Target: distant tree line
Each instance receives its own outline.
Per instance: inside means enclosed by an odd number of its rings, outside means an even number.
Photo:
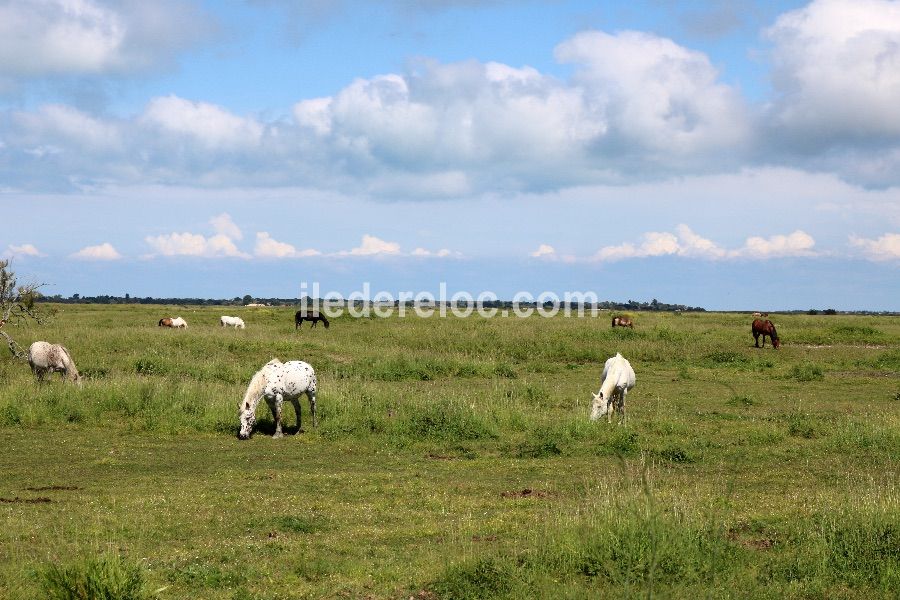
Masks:
[[[275,306],[296,306],[302,303],[304,299],[292,298],[255,298],[249,295],[227,299],[218,299],[187,297],[134,297],[129,294],[122,296],[105,295],[85,296],[76,293],[66,298],[59,294],[38,296],[35,301],[68,304],[154,304],[210,306],[244,306],[250,304],[263,304]],[[661,302],[655,299],[643,302],[632,300],[625,302],[604,301],[596,303],[596,308],[610,310],[704,312],[705,308]],[[509,300],[484,301],[485,308],[509,309],[513,308],[513,302]],[[560,307],[576,310],[581,304],[573,302],[559,302]],[[537,302],[523,302],[518,305],[524,307],[537,307]],[[552,307],[555,303],[545,302],[544,307]],[[585,308],[593,307],[592,303],[584,303]],[[456,303],[460,306],[465,306],[466,302]],[[398,306],[400,301],[395,301],[393,305]],[[407,303],[408,307],[412,305],[411,301]]]

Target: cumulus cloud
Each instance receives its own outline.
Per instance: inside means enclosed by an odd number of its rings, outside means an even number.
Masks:
[[[264,130],[263,126],[253,119],[239,117],[219,106],[204,102],[195,102],[172,95],[152,99],[139,119],[140,124],[150,129],[177,139],[186,139],[191,140],[207,148],[244,149],[255,146],[259,143]]]
[[[649,232],[644,234],[640,243],[625,242],[619,245],[602,247],[590,260],[601,262],[607,262],[627,259],[666,256],[675,256],[713,260],[742,258],[757,259],[766,259],[780,257],[814,256],[814,240],[808,233],[798,230],[788,235],[776,235],[766,238],[755,236],[749,237],[741,248],[730,250],[720,247],[714,242],[695,233],[686,225],[681,224],[676,227],[676,233],[664,232]]]
[[[121,260],[122,256],[110,243],[106,242],[99,245],[88,246],[70,255],[71,258],[82,260],[101,261]]]
[[[218,257],[226,257],[249,258],[249,255],[239,250],[232,239],[221,233],[208,238],[202,235],[185,232],[186,233],[174,233],[155,236],[148,236],[144,239],[153,251],[148,257],[161,256],[171,257],[176,256],[188,256],[209,258]]]
[[[900,103],[900,3],[888,0],[815,0],[805,7],[782,14],[766,33],[774,45],[773,55],[774,63],[773,80],[781,96],[775,108],[779,124],[790,128],[818,143],[822,141],[856,140],[868,136],[900,136],[900,113],[895,109]]]
[[[24,257],[45,257],[46,255],[38,250],[33,244],[14,245],[12,244],[8,245],[6,249],[0,256],[5,258]]]
[[[367,256],[390,255],[400,255],[400,245],[395,242],[389,242],[368,234],[364,234],[362,238],[360,246],[354,248],[348,251],[343,251],[336,253],[340,256]]]
[[[243,235],[240,229],[234,222],[228,213],[223,213],[210,219],[210,223],[217,234],[225,235],[226,237],[237,240],[241,240]]]
[[[297,250],[292,244],[277,241],[270,236],[268,232],[258,232],[256,235],[256,245],[254,251],[254,256],[261,258],[301,258],[321,255],[320,251],[313,249]]]
[[[38,0],[20,2],[0,1],[0,76],[17,77],[34,77],[58,74],[117,74],[150,69],[171,64],[178,53],[208,36],[213,30],[213,17],[199,13],[195,4],[179,0],[105,2],[94,0]]]
[[[556,251],[554,247],[550,245],[546,244],[540,244],[536,250],[530,254],[531,257],[540,258],[550,258],[556,256]]]
[[[859,248],[863,255],[870,260],[882,262],[900,260],[900,234],[893,233],[889,233],[881,236],[876,239],[870,239],[853,236],[849,236],[849,242],[852,247]]]
[[[782,257],[811,256],[815,255],[813,248],[816,242],[810,235],[800,230],[787,235],[774,235],[767,238],[756,236],[748,238],[742,248],[729,253],[730,256],[763,259]]]

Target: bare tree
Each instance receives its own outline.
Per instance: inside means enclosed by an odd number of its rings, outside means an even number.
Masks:
[[[26,359],[26,353],[4,329],[8,324],[17,325],[31,318],[41,324],[44,320],[35,308],[34,303],[39,294],[40,284],[30,284],[18,286],[15,273],[9,269],[9,260],[0,260],[0,336],[4,337],[13,356],[22,360]]]

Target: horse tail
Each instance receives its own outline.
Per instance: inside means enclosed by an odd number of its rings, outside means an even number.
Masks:
[[[266,370],[265,367],[255,373],[251,380],[239,407],[241,411],[254,409],[262,395],[267,383]]]

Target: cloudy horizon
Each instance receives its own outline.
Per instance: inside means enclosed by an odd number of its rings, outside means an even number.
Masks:
[[[743,3],[699,1],[673,6],[648,0],[627,8],[612,2],[489,1],[389,2],[381,10],[360,0],[321,2],[168,0],[156,3],[61,0],[22,3],[0,0],[0,255],[11,259],[18,274],[47,283],[47,293],[295,297],[301,281],[313,281],[346,294],[368,281],[378,290],[427,290],[446,280],[457,290],[498,293],[593,290],[604,300],[660,300],[715,309],[745,308],[900,310],[900,1],[830,0]]]

